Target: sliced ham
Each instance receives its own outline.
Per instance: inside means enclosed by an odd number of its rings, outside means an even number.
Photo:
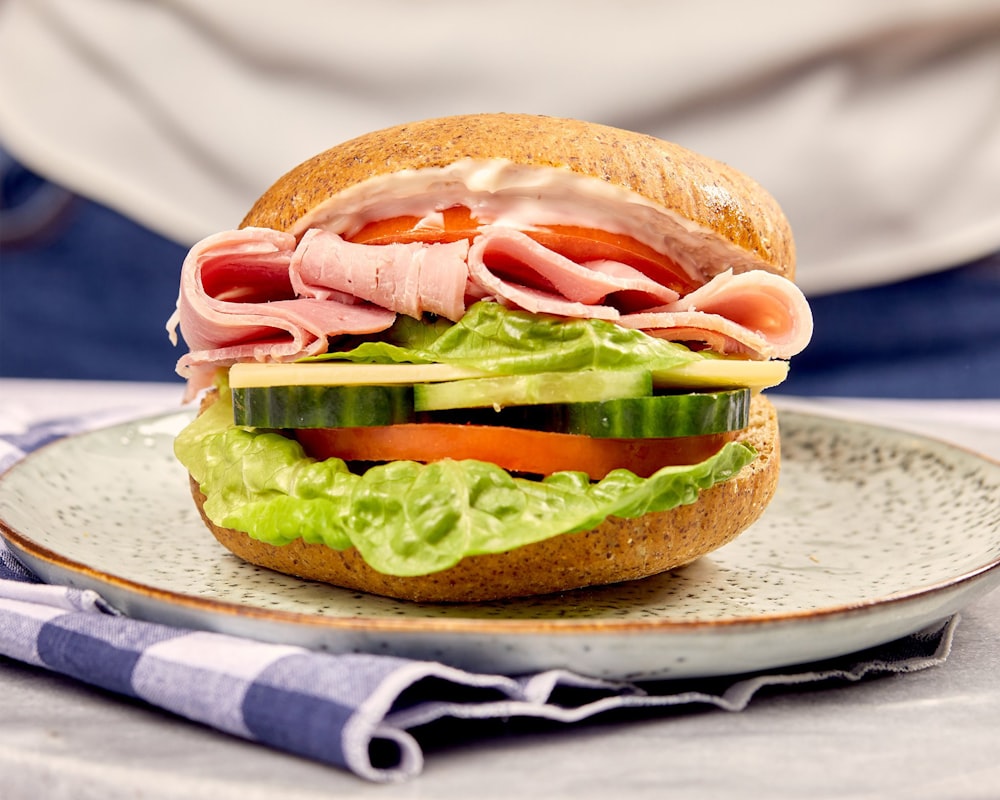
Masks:
[[[812,317],[806,297],[792,282],[778,276],[758,270],[735,275],[730,271],[718,274],[705,285],[672,303],[642,312],[623,315],[618,323],[625,327],[638,328],[654,335],[679,341],[700,341],[711,345],[723,337],[729,342],[724,352],[743,352],[759,358],[788,358],[800,352],[808,343],[812,335]]]
[[[377,333],[391,326],[398,312],[418,318],[428,312],[453,320],[461,319],[469,303],[485,298],[528,311],[568,317],[604,319],[674,341],[695,342],[717,352],[759,358],[789,358],[806,346],[812,334],[812,319],[807,300],[791,281],[759,270],[741,273],[723,272],[684,297],[625,264],[604,260],[576,263],[515,230],[491,226],[469,242],[372,245],[351,243],[328,231],[309,230],[297,244],[293,235],[269,229],[249,228],[210,236],[191,249],[183,265],[177,310],[167,325],[175,344],[178,326],[191,351],[178,361],[178,372],[189,379],[189,394],[207,384],[215,367],[246,360],[290,360],[325,352],[331,336]]]
[[[393,312],[377,306],[346,304],[331,300],[295,298],[288,270],[295,247],[294,236],[270,229],[248,228],[216,234],[201,241],[188,253],[182,268],[177,310],[167,324],[171,339],[176,344],[178,325],[190,352],[178,361],[177,372],[188,379],[191,394],[210,382],[213,368],[245,360],[289,360],[326,351],[328,336],[369,333],[387,329],[396,318]]]
[[[291,283],[297,295],[322,299],[337,297],[358,298],[418,319],[427,311],[457,322],[464,313],[468,273],[466,261],[469,245],[465,240],[442,244],[400,243],[377,246],[347,242],[335,233],[314,229],[304,235],[290,262]]]
[[[473,241],[468,253],[468,271],[473,282],[501,301],[528,311],[578,317],[617,319],[620,311],[614,301],[615,295],[628,292],[634,304],[636,294],[645,297],[644,305],[672,302],[679,297],[675,291],[654,281],[632,267],[618,262],[603,260],[580,264],[553,251],[518,230],[496,226],[484,228]]]
[[[640,308],[646,308],[652,303],[671,303],[681,296],[672,288],[658,283],[637,269],[621,262],[607,259],[584,262],[583,266],[593,273],[602,274],[614,280],[617,286],[611,293],[614,297],[615,306],[624,307],[626,298],[630,297],[628,304]]]
[[[695,349],[703,349],[729,356],[742,356],[757,360],[764,360],[775,357],[775,348],[766,338],[724,317],[697,312],[660,312],[648,315],[643,313],[627,316],[618,321],[625,327],[639,328],[651,336],[685,344]]]

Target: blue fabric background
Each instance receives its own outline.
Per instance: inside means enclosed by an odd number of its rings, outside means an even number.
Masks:
[[[0,376],[157,381],[175,380],[174,364],[183,349],[171,347],[163,326],[174,308],[181,262],[187,249],[146,230],[113,211],[51,185],[4,157],[0,205]],[[811,298],[816,324],[814,339],[805,352],[794,359],[790,378],[780,389],[787,394],[892,397],[965,398],[1000,396],[1000,254],[975,263],[892,285]]]

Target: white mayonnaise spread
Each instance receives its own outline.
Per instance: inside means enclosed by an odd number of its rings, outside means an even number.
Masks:
[[[623,187],[564,168],[520,165],[505,159],[462,159],[444,167],[406,169],[368,179],[341,191],[301,218],[291,232],[298,236],[310,228],[322,228],[348,238],[369,223],[398,216],[417,216],[421,227],[442,227],[441,210],[459,205],[468,207],[481,224],[508,226],[524,230],[550,225],[573,225],[627,235],[672,258],[699,282],[730,268],[737,272],[762,266],[756,255],[732,244],[706,228]]]

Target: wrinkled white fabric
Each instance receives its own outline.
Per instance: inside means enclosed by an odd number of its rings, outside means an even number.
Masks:
[[[8,0],[0,5],[0,142],[33,169],[186,244],[237,224],[252,201],[286,169],[328,146],[369,130],[429,116],[478,111],[517,111],[583,118],[653,133],[724,160],[754,176],[776,196],[791,218],[799,248],[799,283],[811,294],[891,281],[959,263],[1000,249],[1000,4],[993,0],[851,0],[821,5],[784,0],[748,4],[732,0],[663,3],[652,0],[504,0],[474,5],[454,0],[373,0],[349,4],[299,0],[270,3],[254,0]]]

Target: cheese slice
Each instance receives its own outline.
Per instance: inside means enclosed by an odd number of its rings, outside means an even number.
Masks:
[[[236,364],[229,369],[229,385],[233,388],[252,388],[278,386],[390,385],[432,383],[486,377],[492,374],[471,368],[444,364],[360,364],[345,362],[269,363],[249,362]],[[756,392],[780,384],[787,377],[789,366],[785,361],[754,361],[735,359],[707,358],[698,360],[667,370],[659,370],[652,373],[654,386],[658,388],[701,390],[746,387]]]
[[[248,362],[233,365],[229,372],[229,384],[231,388],[251,388],[277,386],[362,385],[414,384],[485,377],[489,374],[483,371],[445,364],[361,364],[346,362],[266,363]]]
[[[789,369],[788,361],[756,361],[736,359],[721,359],[707,358],[687,363],[678,367],[653,372],[653,385],[658,388],[695,389],[695,390],[746,387],[756,392],[778,385],[786,379]]]

